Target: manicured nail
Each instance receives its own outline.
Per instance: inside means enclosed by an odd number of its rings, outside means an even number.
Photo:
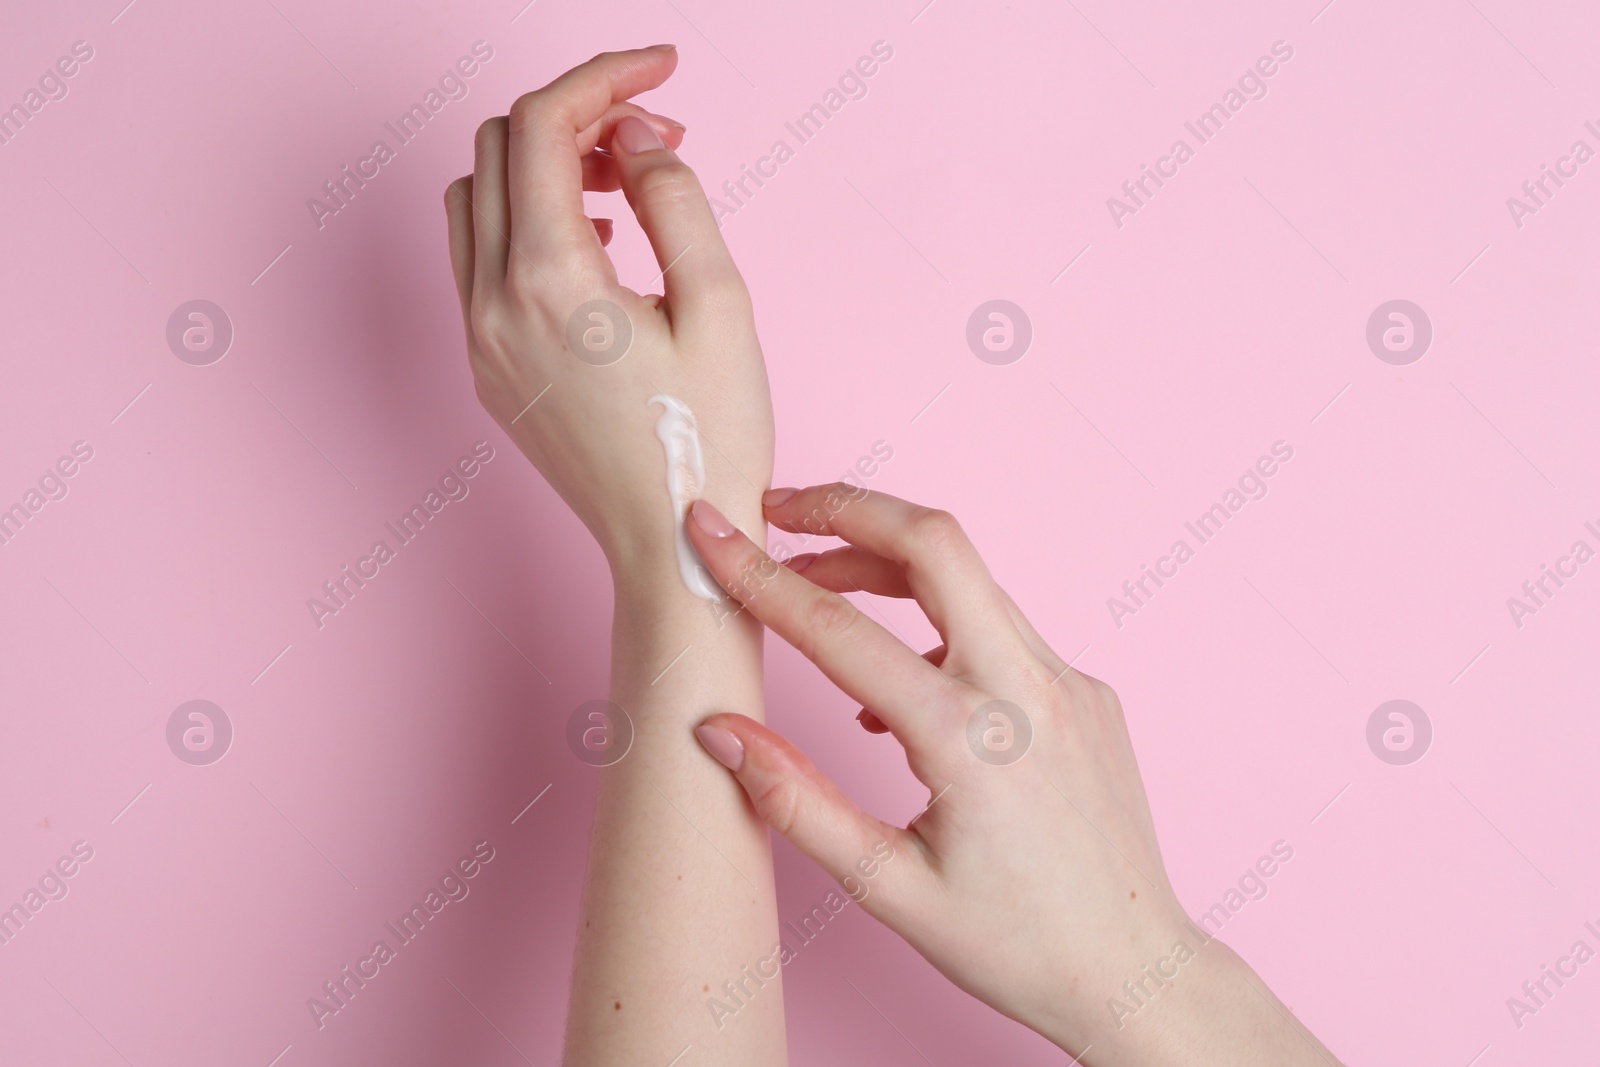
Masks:
[[[614,142],[619,143],[626,152],[634,154],[664,148],[664,142],[650,125],[634,116],[628,115],[619,120],[614,135]]]
[[[741,742],[730,730],[717,726],[702,724],[695,729],[695,735],[705,749],[720,763],[733,772],[737,773],[743,765],[745,753]]]
[[[765,507],[777,507],[788,501],[799,491],[795,488],[780,487],[771,489],[763,494],[762,502]]]
[[[876,715],[866,709],[862,709],[856,719],[868,733],[879,734],[889,733],[888,729]]]
[[[646,50],[664,51],[670,51],[676,48],[676,44],[657,44],[648,47]]]
[[[794,572],[803,572],[819,557],[820,553],[809,552],[796,555],[786,561],[786,565]]]
[[[690,509],[690,515],[702,531],[716,538],[726,538],[736,533],[736,529],[722,513],[708,502],[702,499],[694,501]]]

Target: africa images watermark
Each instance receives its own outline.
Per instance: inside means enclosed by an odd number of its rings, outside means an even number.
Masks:
[[[877,475],[894,456],[894,449],[887,441],[878,440],[843,473],[839,480],[841,489],[831,492],[800,521],[801,531],[794,533],[798,543],[792,544],[782,536],[774,540],[765,558],[741,574],[738,584],[741,593],[736,600],[723,599],[706,602],[720,630],[725,619],[737,615],[744,610],[744,605],[777,575],[780,567],[796,555],[794,549],[819,536],[827,536],[828,523],[851,503],[867,497],[866,482]]]
[[[1191,937],[1180,937],[1167,953],[1153,962],[1141,966],[1139,975],[1122,983],[1120,994],[1108,998],[1107,1007],[1118,1030],[1155,1000],[1163,990],[1177,979],[1183,966],[1195,958],[1216,936],[1227,922],[1250,902],[1265,899],[1269,891],[1268,880],[1293,858],[1294,850],[1285,840],[1277,840],[1271,847],[1270,853],[1260,856],[1224,895],[1222,900],[1201,915],[1199,927],[1192,921],[1185,921],[1184,928]],[[1215,929],[1203,929],[1209,922]]]
[[[842,111],[848,102],[864,99],[868,92],[868,80],[893,58],[894,50],[886,41],[878,40],[871,47],[870,55],[862,55],[838,77],[835,87],[831,87],[813,104],[795,119],[784,123],[784,128],[793,139],[792,145],[788,138],[777,138],[765,154],[758,157],[753,164],[741,164],[739,177],[722,182],[720,195],[710,195],[709,200],[718,226],[747,206],[757,192],[780,173],[780,168],[795,157],[798,148],[816,137],[833,117]]]
[[[374,141],[367,155],[357,160],[353,168],[348,164],[342,166],[337,176],[323,183],[323,196],[307,198],[306,205],[319,231],[325,228],[327,218],[339,214],[370,181],[378,177],[382,168],[396,158],[399,150],[413,141],[434,117],[450,102],[464,100],[470,91],[468,83],[495,55],[493,48],[480,39],[471,46],[470,55],[463,55],[425,91],[421,99],[394,120],[385,122],[385,129],[394,137],[395,145],[382,138]]]
[[[1596,551],[1586,539],[1576,539],[1566,553],[1556,558],[1553,566],[1541,562],[1539,575],[1535,578],[1523,581],[1522,596],[1507,597],[1506,605],[1512,621],[1519,631],[1524,627],[1527,617],[1537,614],[1570,580],[1578,576],[1583,565],[1595,558]],[[1600,528],[1595,521],[1585,521],[1584,529],[1600,543]]]
[[[1582,937],[1574,942],[1567,953],[1556,958],[1553,966],[1542,963],[1538,977],[1522,982],[1521,995],[1506,998],[1506,1005],[1512,1021],[1519,1031],[1525,1026],[1527,1017],[1537,1015],[1569,981],[1578,976],[1581,967],[1595,957],[1596,951]],[[1585,921],[1583,928],[1600,942],[1600,927],[1593,921]]]
[[[1270,55],[1263,55],[1237,79],[1236,87],[1229,87],[1222,95],[1221,100],[1200,113],[1193,121],[1185,121],[1184,128],[1197,142],[1192,147],[1186,138],[1176,138],[1168,153],[1158,158],[1153,166],[1141,163],[1141,175],[1122,184],[1123,199],[1112,195],[1106,202],[1112,223],[1120,230],[1127,216],[1137,214],[1168,181],[1178,176],[1181,167],[1193,159],[1199,147],[1209,143],[1249,101],[1261,100],[1268,95],[1267,79],[1272,79],[1294,55],[1294,49],[1282,39],[1272,43]]]
[[[784,935],[767,956],[741,968],[738,979],[723,981],[720,992],[707,997],[707,1006],[717,1030],[722,1030],[729,1020],[750,1004],[761,989],[798,956],[798,950],[816,940],[827,926],[853,902],[859,904],[870,894],[870,883],[897,854],[888,840],[880,840],[869,852],[858,859],[841,881],[845,896],[833,889],[796,922],[788,921],[783,924]]]
[[[1541,164],[1539,176],[1522,182],[1521,196],[1508,197],[1505,203],[1514,226],[1518,230],[1523,228],[1527,218],[1538,213],[1569,180],[1577,176],[1582,166],[1595,157],[1595,149],[1583,138],[1574,141],[1566,154],[1557,158],[1553,168],[1548,164]],[[1593,136],[1600,140],[1600,128],[1591,120],[1586,120],[1583,127]]]
[[[0,912],[0,946],[9,945],[47,904],[65,899],[70,890],[69,882],[94,856],[94,849],[86,840],[73,842],[69,855],[61,855],[37,880],[37,886],[29,888],[17,903]]]
[[[8,145],[50,103],[64,100],[70,92],[68,80],[76,76],[95,55],[93,47],[85,40],[78,40],[71,45],[70,54],[61,55],[36,81],[36,86],[26,90],[18,101],[8,106],[0,105],[0,146]]]
[[[1142,564],[1138,577],[1124,581],[1121,595],[1107,598],[1106,605],[1117,628],[1123,628],[1125,617],[1138,614],[1167,582],[1179,574],[1181,566],[1195,557],[1197,548],[1211,541],[1248,502],[1264,499],[1269,493],[1268,481],[1294,457],[1294,448],[1285,441],[1279,440],[1236,480],[1236,485],[1225,490],[1220,500],[1183,525],[1197,543],[1192,547],[1186,538],[1177,539],[1165,555],[1158,557],[1154,565]]]
[[[37,480],[36,487],[28,488],[16,503],[8,506],[0,504],[0,546],[8,545],[22,530],[25,525],[49,503],[64,499],[70,491],[69,481],[94,457],[94,448],[85,440],[79,440],[72,445],[69,455],[61,455]]]
[[[487,441],[478,441],[473,447],[471,455],[461,457],[439,480],[436,488],[430,487],[420,503],[415,504],[395,522],[385,522],[384,526],[396,543],[392,547],[385,538],[375,541],[368,554],[359,558],[353,566],[346,564],[335,578],[324,582],[323,589],[326,599],[314,596],[307,599],[306,605],[317,630],[324,629],[326,618],[337,614],[349,606],[359,590],[382,573],[382,568],[397,558],[398,549],[410,544],[449,503],[463,501],[470,492],[470,481],[496,456],[493,447]]]
[[[414,941],[450,903],[464,901],[470,892],[470,883],[497,855],[490,842],[484,840],[475,844],[470,854],[462,857],[440,877],[436,886],[429,887],[420,902],[416,903],[395,922],[385,922],[385,927],[395,940],[392,946],[386,937],[376,941],[369,955],[343,967],[333,979],[324,982],[322,995],[309,997],[306,1004],[319,1030],[325,1027],[327,1019],[347,1008],[358,992],[382,973],[382,968],[397,958],[398,950]]]

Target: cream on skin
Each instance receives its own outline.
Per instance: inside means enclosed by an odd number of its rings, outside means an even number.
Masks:
[[[704,462],[696,423],[692,411],[681,401],[664,393],[650,397],[649,404],[661,404],[664,409],[656,424],[656,433],[665,450],[668,492],[675,519],[675,546],[680,576],[691,593],[708,600],[721,601],[722,594],[690,542],[683,521],[689,507],[701,494],[705,479]]]

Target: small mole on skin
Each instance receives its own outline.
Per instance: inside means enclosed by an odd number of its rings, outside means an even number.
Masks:
[[[677,876],[677,880],[683,880],[683,876],[680,874],[678,875]]]
[[[614,1010],[620,1010],[621,1006],[620,1001],[616,1001],[614,1004]]]
[[[707,985],[709,984],[703,985],[703,989],[704,993],[709,991],[709,985]]]
[[[1136,891],[1130,890],[1130,899],[1136,899]]]

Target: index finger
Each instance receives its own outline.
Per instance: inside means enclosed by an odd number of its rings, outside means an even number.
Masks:
[[[613,105],[662,84],[676,68],[677,54],[674,45],[657,45],[649,48],[603,53],[570,70],[542,88],[519,97],[509,111],[508,191],[513,237],[519,249],[539,262],[576,255],[600,255],[582,204],[582,165],[577,136],[599,121]]]
[[[814,662],[839,688],[875,712],[909,751],[928,751],[935,732],[955,713],[964,714],[954,682],[840,595],[812,583],[772,559],[705,500],[697,500],[685,521],[692,544],[717,583],[768,627]]]
[[[911,593],[953,651],[954,663],[983,663],[1008,658],[1022,642],[1000,592],[981,557],[951,513],[918,505],[894,496],[840,482],[801,489],[772,489],[763,496],[768,521],[782,530],[814,536],[835,536],[902,567]]]

